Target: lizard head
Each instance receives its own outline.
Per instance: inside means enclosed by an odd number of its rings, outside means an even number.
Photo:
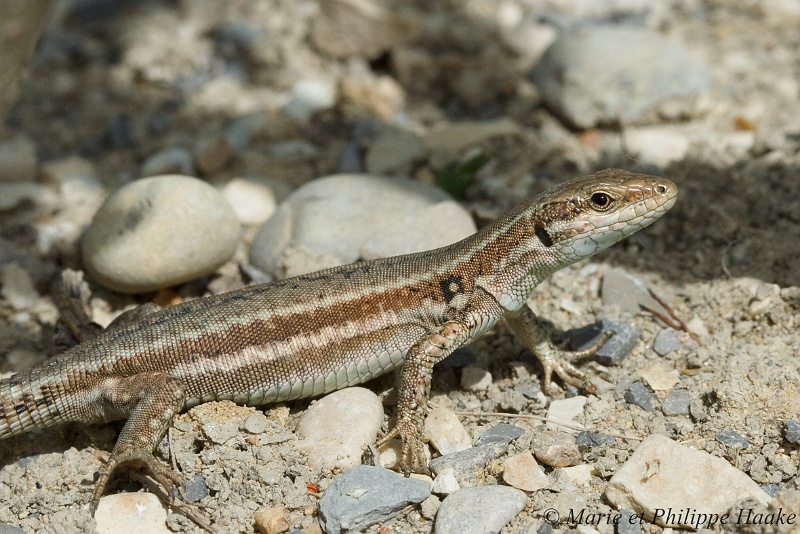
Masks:
[[[605,249],[658,219],[673,206],[677,198],[677,186],[667,178],[632,173],[616,169],[609,169],[601,172],[567,181],[537,197],[531,218],[534,233],[543,248],[561,265],[576,262]]]

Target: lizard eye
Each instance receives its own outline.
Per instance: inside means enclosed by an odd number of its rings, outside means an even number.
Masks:
[[[589,200],[594,208],[600,211],[604,211],[608,209],[612,206],[613,202],[613,198],[605,192],[596,192],[591,195]]]

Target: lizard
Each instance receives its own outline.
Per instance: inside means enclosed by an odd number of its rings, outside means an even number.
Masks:
[[[100,423],[126,419],[109,459],[99,475],[89,502],[93,514],[111,476],[121,468],[140,468],[173,494],[182,487],[181,477],[152,455],[177,413],[201,403],[228,399],[240,404],[258,405],[316,396],[359,383],[399,368],[396,423],[377,443],[378,447],[399,436],[401,443],[400,470],[407,474],[428,471],[422,434],[434,365],[503,319],[542,363],[544,390],[550,389],[553,372],[565,383],[580,384],[587,376],[567,359],[592,355],[613,333],[607,331],[590,349],[570,353],[555,346],[526,302],[536,286],[555,271],[593,255],[655,221],[674,205],[678,195],[675,183],[665,178],[610,169],[564,182],[526,200],[474,234],[454,244],[425,252],[360,262],[184,302],[145,315],[126,325],[113,328],[31,368],[0,381],[0,439],[66,422]]]

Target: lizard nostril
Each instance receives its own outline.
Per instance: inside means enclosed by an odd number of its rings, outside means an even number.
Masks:
[[[657,194],[665,194],[667,191],[667,186],[663,184],[659,184],[654,187]]]

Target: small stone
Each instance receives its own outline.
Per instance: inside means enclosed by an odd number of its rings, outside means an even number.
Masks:
[[[432,153],[431,157],[437,168],[453,162],[462,156],[463,151],[494,137],[514,136],[522,133],[519,125],[511,119],[505,118],[489,121],[481,121],[445,122],[440,126],[431,130],[424,139],[424,145]]]
[[[56,194],[49,188],[40,184],[31,182],[14,182],[6,183],[0,182],[0,211],[4,211],[13,209],[17,207],[22,203],[27,201],[37,206],[55,206],[58,200]]]
[[[391,256],[431,249],[449,244],[474,232],[474,223],[469,219],[469,227],[458,225],[447,232],[431,232],[421,215],[427,207],[451,200],[446,193],[436,187],[407,179],[378,177],[366,175],[335,175],[312,181],[297,189],[279,205],[275,213],[260,229],[251,246],[251,262],[257,267],[280,278],[288,277],[365,259],[365,245],[372,243],[371,247],[375,253],[378,248],[374,243],[383,239],[379,253]],[[402,241],[387,240],[386,235],[402,236]],[[408,225],[414,219],[414,230],[410,231]]]
[[[505,423],[500,423],[483,432],[474,445],[479,446],[490,443],[499,443],[508,444],[519,437],[523,434],[523,430],[516,425]]]
[[[16,263],[8,263],[0,267],[0,283],[2,283],[2,287],[0,287],[0,293],[15,310],[30,310],[36,303],[39,298],[39,295],[34,286],[33,281],[28,273]]]
[[[770,497],[774,498],[779,495],[781,491],[779,485],[773,483],[765,484],[761,485],[761,487]]]
[[[485,468],[492,461],[498,458],[508,450],[508,446],[502,443],[490,443],[478,447],[474,447],[458,452],[432,459],[429,464],[430,469],[437,474],[450,470],[459,482],[462,487],[474,485],[485,476]]]
[[[272,216],[276,209],[276,199],[273,190],[269,187],[256,181],[242,178],[237,178],[229,182],[222,190],[222,194],[232,206],[237,217],[242,224],[251,225],[261,225]]]
[[[382,174],[402,167],[424,156],[424,147],[420,139],[415,133],[408,130],[395,128],[387,128],[374,139],[369,148],[366,159],[366,171],[375,174]]]
[[[741,449],[745,449],[749,448],[749,444],[745,438],[733,430],[729,429],[726,429],[716,433],[715,439],[724,445]]]
[[[26,532],[21,528],[4,523],[0,522],[0,534],[26,534]]]
[[[503,464],[503,480],[511,486],[524,491],[531,492],[548,487],[549,483],[548,477],[543,473],[530,451],[526,451],[510,457],[505,460]]]
[[[583,396],[576,396],[571,398],[553,400],[548,408],[547,417],[549,421],[547,424],[548,429],[557,430],[567,432],[577,432],[584,426],[573,419],[583,413],[587,398]],[[564,423],[562,426],[557,423]]]
[[[319,502],[319,522],[327,534],[336,534],[352,531],[363,531],[372,525],[387,521],[397,515],[409,505],[421,503],[430,496],[430,484],[424,481],[406,477],[380,467],[362,465],[352,468],[328,486]]]
[[[435,518],[437,512],[441,504],[441,500],[435,495],[431,495],[431,496],[422,502],[420,509],[422,516],[431,521]]]
[[[580,486],[588,487],[591,483],[594,471],[594,467],[590,464],[580,464],[574,466],[564,467],[560,469],[562,473],[568,477],[572,482]]]
[[[295,443],[296,448],[308,456],[308,466],[314,469],[322,468],[333,469],[347,469],[360,464],[362,452],[366,446],[373,443],[383,422],[384,413],[381,401],[372,391],[359,387],[352,387],[336,391],[315,402],[302,414],[298,427],[298,433],[304,438]],[[341,423],[348,420],[348,424]]]
[[[662,361],[655,361],[639,372],[641,376],[648,385],[655,391],[670,391],[675,385],[679,383],[680,377],[678,370],[671,365]]]
[[[644,515],[646,519],[664,527],[695,528],[690,519],[698,514],[722,514],[739,499],[750,496],[762,504],[767,504],[770,498],[754,481],[723,459],[702,451],[681,445],[663,436],[653,435],[644,440],[613,476],[606,487],[605,496],[618,509],[627,508]],[[668,524],[664,512],[670,508],[674,510],[685,509],[689,502],[694,514],[675,514],[675,522]]]
[[[252,434],[259,434],[265,432],[267,428],[268,422],[267,417],[263,414],[256,414],[247,417],[242,424],[242,428],[246,431]]]
[[[583,350],[592,346],[604,332],[613,331],[614,335],[606,341],[594,355],[592,358],[605,365],[620,365],[624,359],[635,347],[642,334],[639,330],[625,323],[617,322],[604,318],[599,321],[583,328],[570,330],[564,333],[564,337],[569,340],[574,350]]]
[[[195,151],[194,161],[198,171],[205,176],[219,172],[226,168],[235,156],[235,151],[228,143],[224,137],[218,137],[203,140],[199,143]]]
[[[184,484],[184,496],[187,501],[192,503],[194,502],[198,502],[209,495],[209,489],[206,483],[206,481],[203,475],[198,473],[191,479],[186,480]]]
[[[581,459],[581,453],[572,435],[564,432],[546,430],[535,435],[533,439],[532,446],[535,455],[538,460],[546,465],[553,467],[566,467],[576,465]]]
[[[688,390],[682,389],[676,389],[668,393],[661,407],[663,413],[668,416],[675,415],[689,415],[692,398]]]
[[[464,450],[471,447],[472,443],[471,438],[455,413],[445,408],[433,408],[428,415],[424,424],[424,432],[428,437],[432,445],[443,455]]]
[[[259,510],[253,516],[255,526],[257,531],[261,534],[281,534],[288,531],[291,527],[289,513],[285,506],[277,506],[271,508]]]
[[[621,269],[611,268],[604,271],[601,287],[601,297],[604,306],[617,306],[621,312],[634,315],[640,313],[644,307],[654,310],[668,316],[668,311],[650,295],[647,285],[642,279],[632,275]]]
[[[129,183],[109,196],[95,215],[83,239],[83,261],[87,270],[104,286],[125,293],[140,293],[169,287],[213,272],[234,255],[238,243],[241,227],[232,208],[220,193],[206,183],[191,177],[170,175],[142,179]]]
[[[282,111],[284,115],[303,121],[308,121],[313,114],[331,107],[334,105],[336,96],[336,88],[333,80],[321,79],[308,79],[298,81],[292,89],[289,102],[283,107]]]
[[[684,160],[688,152],[690,145],[689,139],[683,134],[661,128],[626,128],[623,132],[622,140],[625,152],[634,155],[637,161],[643,164],[651,164],[664,169],[670,164]]]
[[[626,509],[619,510],[620,520],[615,527],[615,534],[642,534],[642,530],[639,519],[632,510]]]
[[[476,392],[486,391],[492,383],[493,379],[492,376],[488,370],[478,367],[469,366],[462,369],[461,380],[461,387],[466,390]]]
[[[174,174],[193,175],[195,171],[190,151],[183,147],[175,146],[165,148],[146,158],[141,167],[140,174],[143,177]]]
[[[202,425],[203,434],[213,443],[218,444],[224,444],[238,435],[238,425],[234,422],[230,422],[222,424],[215,421],[211,421]]]
[[[576,30],[562,34],[545,53],[532,71],[532,78],[539,88],[546,103],[560,115],[576,126],[583,129],[604,123],[618,123],[627,124],[650,121],[661,116],[677,117],[695,114],[698,110],[699,96],[707,92],[710,86],[710,71],[707,64],[695,56],[681,43],[665,39],[659,34],[646,29],[616,25],[601,26],[580,26]]]
[[[142,492],[107,495],[100,499],[99,505],[94,515],[97,532],[101,534],[116,534],[122,532],[129,534],[167,534],[171,532],[166,526],[167,513],[158,498],[154,494]]]
[[[448,469],[441,473],[438,473],[431,486],[431,492],[440,495],[447,495],[456,491],[461,488],[461,487],[453,471]]]
[[[22,135],[18,135],[0,143],[0,182],[29,182],[35,180],[37,164],[36,147],[32,141],[27,137]]]
[[[579,433],[576,438],[576,444],[580,451],[584,451],[589,450],[595,447],[603,447],[615,444],[617,439],[613,436],[597,432],[589,432],[585,431]]]
[[[641,381],[634,381],[626,391],[624,397],[627,403],[638,406],[648,412],[655,412],[655,408],[654,404],[656,400],[651,391]]]
[[[668,354],[681,348],[682,343],[676,331],[671,328],[664,328],[657,333],[653,342],[653,348],[655,352],[661,356],[665,356]]]
[[[488,534],[499,533],[504,526],[521,512],[527,503],[527,497],[524,492],[514,488],[503,486],[487,486],[464,488],[451,494],[443,500],[436,517],[434,528],[434,534],[448,534],[457,532],[461,534]]]
[[[793,420],[787,420],[784,425],[784,434],[787,441],[791,443],[796,443],[800,442],[800,423]]]

